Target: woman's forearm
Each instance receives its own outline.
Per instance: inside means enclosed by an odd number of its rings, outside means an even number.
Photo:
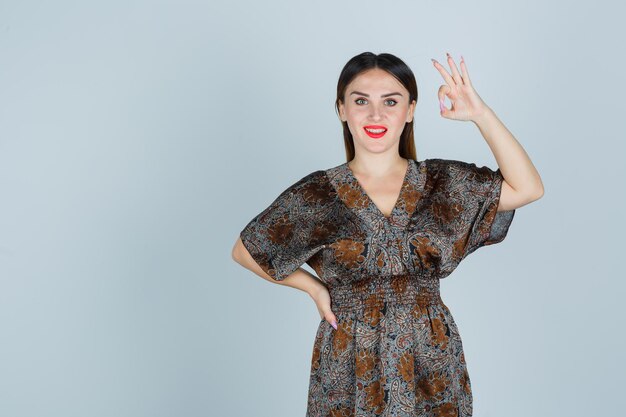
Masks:
[[[516,192],[526,196],[530,199],[537,199],[543,195],[543,185],[539,174],[524,149],[512,134],[498,118],[493,110],[488,107],[478,117],[472,120],[479,129],[495,157],[502,174],[506,181]]]
[[[253,272],[257,275],[272,283],[283,285],[302,290],[312,296],[320,289],[326,288],[322,281],[302,268],[299,268],[283,280],[275,280],[262,269],[251,256],[243,244],[239,236],[233,247],[231,257],[239,264]]]
[[[251,257],[247,257],[245,260],[238,257],[234,259],[243,266],[269,282],[276,284],[287,286],[301,290],[312,296],[320,289],[321,289],[325,286],[322,281],[302,268],[299,268],[283,280],[275,280],[264,271]]]
[[[298,269],[281,281],[277,281],[268,276],[271,281],[278,284],[298,289],[303,291],[312,296],[320,289],[325,286],[322,281],[312,274],[302,268],[298,268]]]

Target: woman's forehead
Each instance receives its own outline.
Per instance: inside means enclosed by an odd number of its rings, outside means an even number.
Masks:
[[[394,76],[383,70],[379,69],[373,69],[359,74],[348,85],[349,93],[353,90],[358,90],[365,93],[369,93],[370,92],[375,93],[379,91],[387,90],[391,88],[400,88],[406,91],[404,87]]]

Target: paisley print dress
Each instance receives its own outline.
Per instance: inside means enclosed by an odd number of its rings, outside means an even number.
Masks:
[[[463,417],[472,415],[472,392],[460,335],[450,311],[440,297],[440,280],[448,276],[465,257],[480,247],[501,242],[505,237],[514,216],[515,210],[497,212],[503,178],[500,171],[461,161],[442,159],[427,159],[420,161],[410,159],[401,190],[391,215],[385,216],[364,191],[347,163],[310,173],[290,186],[247,224],[240,234],[243,243],[260,267],[275,280],[283,280],[306,262],[329,289],[332,310],[338,318],[337,331],[325,319],[319,322],[312,352],[307,417],[367,417],[380,416],[407,417],[412,416]]]

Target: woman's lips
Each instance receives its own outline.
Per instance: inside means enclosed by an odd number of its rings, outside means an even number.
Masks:
[[[387,130],[384,126],[370,125],[369,125],[364,127],[366,134],[372,138],[380,138],[384,136],[387,131]],[[374,130],[374,132],[368,131],[368,129],[373,130]]]

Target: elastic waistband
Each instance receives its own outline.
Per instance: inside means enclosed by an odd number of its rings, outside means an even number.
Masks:
[[[345,310],[372,307],[381,307],[387,304],[417,304],[421,305],[438,304],[443,302],[440,296],[440,279],[406,274],[398,275],[371,275],[349,283],[330,286],[329,291],[331,299],[331,310]]]

